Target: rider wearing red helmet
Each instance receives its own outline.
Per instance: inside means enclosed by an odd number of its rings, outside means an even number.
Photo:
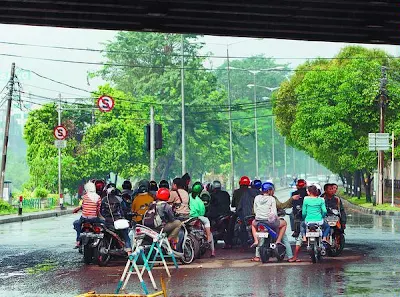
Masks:
[[[167,202],[170,197],[170,193],[169,189],[165,188],[159,188],[156,194],[156,201],[152,203],[149,207],[149,209],[145,215],[144,220],[144,224],[146,225],[147,218],[151,216],[153,219],[157,216],[162,221],[160,226],[158,227],[159,229],[164,228],[164,232],[168,234],[168,238],[169,238],[174,248],[178,240],[178,236],[181,225],[181,221],[176,220],[171,206]],[[157,214],[152,216],[151,215],[151,210],[156,210]]]

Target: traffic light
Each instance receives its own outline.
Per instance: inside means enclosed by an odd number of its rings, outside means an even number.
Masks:
[[[155,124],[155,149],[162,149],[162,125],[160,124]],[[145,128],[145,140],[146,150],[149,151],[150,151],[150,124],[147,124]]]

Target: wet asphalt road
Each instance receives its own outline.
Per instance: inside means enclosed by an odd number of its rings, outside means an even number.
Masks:
[[[301,255],[303,262],[294,264],[272,262],[267,264],[255,263],[249,261],[253,254],[252,250],[242,253],[237,249],[226,251],[218,248],[216,260],[201,259],[188,266],[181,265],[177,271],[171,268],[172,278],[166,279],[169,296],[211,296],[215,297],[232,296],[336,296],[340,295],[353,296],[400,296],[399,238],[400,230],[400,218],[382,217],[364,214],[348,210],[349,215],[346,233],[346,248],[339,258],[325,258],[323,264],[312,264],[304,251]],[[59,297],[72,296],[92,290],[98,293],[112,293],[124,267],[124,260],[113,261],[109,267],[102,268],[94,265],[85,266],[79,253],[73,249],[75,233],[72,227],[72,221],[79,215],[69,215],[60,217],[0,225],[0,296],[19,297],[55,296]],[[143,293],[133,275],[126,291]],[[161,275],[166,276],[161,269],[155,269],[154,274],[158,283]],[[277,194],[285,200],[288,196],[288,192],[284,191]],[[146,278],[149,289],[151,282]]]

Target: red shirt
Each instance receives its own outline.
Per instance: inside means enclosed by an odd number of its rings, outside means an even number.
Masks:
[[[100,197],[98,197],[97,202],[93,202],[88,196],[88,194],[85,194],[83,197],[82,210],[82,216],[86,218],[91,218],[98,217],[98,215],[100,211],[101,201]]]

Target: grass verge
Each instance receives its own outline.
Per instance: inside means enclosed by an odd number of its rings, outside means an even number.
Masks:
[[[341,197],[343,198],[352,204],[366,208],[375,210],[390,211],[400,211],[400,207],[399,205],[391,206],[391,203],[385,203],[381,205],[378,205],[374,206],[373,203],[367,203],[366,198],[363,194],[360,198],[356,197],[352,197],[347,195],[343,193],[341,193]]]
[[[45,211],[55,209],[55,207],[49,207],[40,209],[36,208],[23,208],[23,214],[26,213],[31,213]],[[8,210],[0,210],[0,216],[6,215],[17,214],[18,214],[18,208],[14,208],[16,209]]]

